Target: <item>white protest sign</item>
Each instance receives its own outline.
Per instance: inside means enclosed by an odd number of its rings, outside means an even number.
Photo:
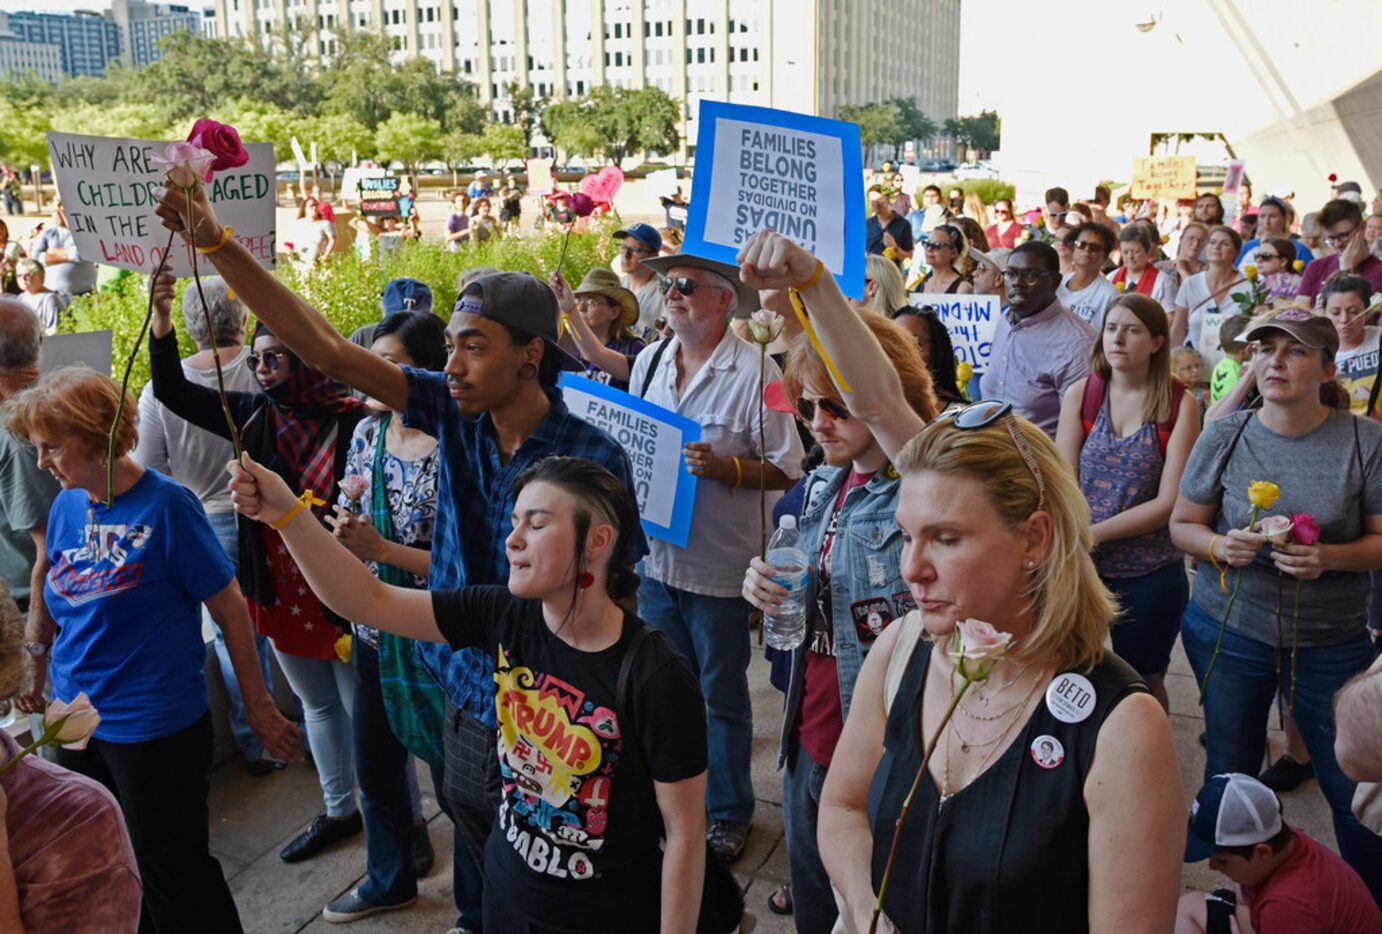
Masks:
[[[675,196],[678,189],[676,168],[668,168],[647,173],[646,179],[649,195],[660,198],[669,198]]]
[[[969,362],[977,373],[987,370],[998,317],[1001,312],[1000,296],[920,293],[910,293],[909,302],[914,307],[931,307],[949,331],[957,361]]]
[[[631,461],[637,503],[645,533],[684,548],[689,536],[697,480],[686,467],[682,453],[684,445],[700,439],[700,427],[696,422],[633,395],[580,376],[564,372],[559,381],[564,401],[573,415],[606,431],[627,453]]]
[[[744,243],[761,229],[771,229],[796,242],[817,257],[836,278],[846,295],[862,297],[864,285],[865,219],[862,193],[854,184],[862,172],[858,125],[778,110],[703,100],[698,107],[697,161],[683,247],[685,253],[732,264]]]
[[[153,211],[159,200],[156,189],[165,184],[165,169],[151,160],[165,151],[165,143],[141,140],[98,137],[49,132],[48,145],[55,179],[81,259],[146,273],[156,269],[169,238]],[[205,189],[221,223],[234,228],[234,235],[264,266],[273,267],[275,248],[275,192],[273,148],[271,144],[246,144],[249,160],[245,166],[216,173]],[[179,278],[192,275],[192,248],[180,237],[175,237],[166,270]]]

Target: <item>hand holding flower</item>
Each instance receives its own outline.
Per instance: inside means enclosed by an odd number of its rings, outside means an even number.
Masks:
[[[1233,567],[1244,567],[1253,561],[1263,545],[1267,543],[1265,536],[1258,532],[1236,529],[1230,529],[1223,537],[1223,544],[1225,563]]]
[[[364,495],[369,491],[370,481],[360,474],[348,474],[339,481],[339,489],[349,502],[352,512],[358,511],[360,502]]]
[[[263,522],[273,522],[285,515],[298,502],[297,498],[278,474],[255,462],[248,454],[244,454],[240,461],[230,461],[227,468],[231,478],[228,484],[232,502],[238,512],[251,519]]]
[[[379,562],[386,560],[383,553],[386,542],[367,516],[357,515],[336,504],[334,513],[324,516],[324,522],[332,531],[337,540],[353,554],[362,560]]]
[[[1326,571],[1321,550],[1321,546],[1317,543],[1312,545],[1280,544],[1274,548],[1270,556],[1279,571],[1302,580],[1316,580]]]
[[[211,247],[222,241],[224,229],[217,219],[208,199],[204,186],[197,185],[188,192],[171,187],[164,193],[154,212],[160,218],[165,228],[178,233],[198,247]]]

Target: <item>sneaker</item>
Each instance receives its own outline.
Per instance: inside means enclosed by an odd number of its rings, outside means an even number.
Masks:
[[[322,916],[326,921],[334,923],[348,923],[377,914],[407,907],[417,902],[416,896],[398,903],[382,905],[373,904],[361,897],[358,888],[345,893],[330,902],[322,909]]]
[[[281,859],[286,862],[299,862],[315,856],[330,844],[350,837],[362,832],[363,826],[362,817],[358,809],[348,817],[337,820],[323,814],[314,819],[307,829],[286,846],[279,854]]]
[[[1299,763],[1287,755],[1283,754],[1257,777],[1260,782],[1275,791],[1284,792],[1293,790],[1315,776],[1311,762]]]
[[[413,849],[413,860],[416,878],[423,878],[430,872],[434,864],[435,856],[428,833],[427,825],[425,821],[420,820],[413,823],[412,845]]]
[[[284,770],[287,766],[287,762],[264,756],[257,759],[247,761],[245,766],[248,774],[254,777],[260,777],[271,774],[276,771]]]
[[[707,834],[707,840],[714,855],[724,863],[731,864],[741,856],[745,847],[749,830],[749,824],[725,820],[716,819],[711,821]]]

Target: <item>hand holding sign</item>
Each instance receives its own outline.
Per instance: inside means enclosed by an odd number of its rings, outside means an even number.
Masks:
[[[755,233],[738,253],[736,260],[741,266],[741,280],[758,291],[795,288],[810,280],[816,271],[817,259],[802,247],[772,230],[764,229]]]

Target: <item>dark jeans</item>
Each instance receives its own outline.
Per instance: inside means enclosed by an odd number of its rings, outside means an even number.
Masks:
[[[1111,636],[1114,651],[1144,678],[1160,677],[1166,673],[1189,594],[1189,586],[1182,560],[1138,577],[1120,578],[1104,578],[1104,583],[1119,600],[1122,612],[1112,627]]]
[[[799,934],[830,934],[838,916],[829,878],[823,865],[817,841],[817,822],[821,792],[827,769],[814,762],[799,742],[793,739],[790,743],[783,783],[783,815],[795,925]]]
[[[208,770],[212,760],[213,740],[210,712],[185,729],[165,737],[138,743],[115,743],[93,738],[85,750],[58,749],[58,763],[64,767],[100,782],[116,797],[123,813],[144,886],[140,934],[184,934],[189,931],[240,934],[242,929],[238,913],[219,864],[209,853]]]
[[[367,878],[359,888],[360,897],[371,904],[384,905],[406,902],[417,895],[417,887],[412,848],[412,811],[406,772],[409,760],[408,753],[395,736],[388,722],[380,687],[377,649],[357,637],[354,641],[356,684],[353,724],[356,773],[362,796],[361,809],[365,828],[367,851]]]
[[[1367,668],[1374,659],[1369,638],[1361,633],[1355,638],[1336,645],[1303,647],[1299,649],[1294,718],[1310,754],[1318,784],[1331,807],[1339,853],[1367,884],[1375,899],[1382,903],[1382,838],[1361,825],[1350,806],[1356,785],[1341,772],[1334,755],[1335,727],[1332,698],[1350,677]],[[1277,687],[1275,646],[1227,631],[1210,679],[1205,701],[1206,753],[1205,778],[1228,771],[1256,775],[1262,767],[1265,754],[1265,724],[1271,711]],[[1192,600],[1186,608],[1182,626],[1182,642],[1198,681],[1202,682],[1218,636],[1219,620],[1210,617]],[[1282,666],[1289,671],[1289,646]]]
[[[454,891],[461,920],[458,926],[473,930],[481,930],[484,881],[484,846],[497,814],[500,792],[495,731],[448,702],[445,706],[447,720],[444,735],[445,769],[432,768],[433,781],[442,809],[454,823]]]

